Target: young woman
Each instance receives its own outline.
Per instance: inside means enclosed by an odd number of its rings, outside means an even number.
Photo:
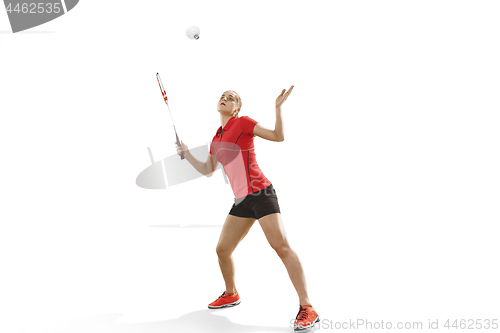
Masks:
[[[246,235],[256,220],[258,220],[271,246],[281,259],[298,294],[300,306],[294,325],[296,329],[309,328],[319,321],[319,317],[309,301],[304,274],[298,256],[291,248],[287,240],[275,189],[271,183],[261,171],[256,161],[253,142],[254,136],[277,142],[284,140],[284,136],[281,112],[281,107],[293,89],[293,85],[285,94],[285,88],[276,100],[276,122],[274,130],[267,129],[254,120],[246,116],[238,116],[242,103],[240,96],[235,92],[231,90],[224,92],[218,102],[217,108],[220,115],[221,126],[217,131],[211,143],[209,156],[206,162],[202,162],[193,157],[186,145],[181,141],[182,148],[175,144],[179,155],[183,152],[185,157],[193,166],[196,170],[208,177],[214,173],[219,162],[223,165],[225,172],[229,179],[235,197],[235,201],[224,223],[216,249],[220,267],[226,286],[225,292],[215,301],[209,304],[209,308],[220,308],[239,305],[240,298],[235,286],[235,270],[232,254],[238,244]]]

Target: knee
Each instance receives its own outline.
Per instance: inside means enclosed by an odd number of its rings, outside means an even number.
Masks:
[[[228,247],[220,246],[218,245],[216,248],[216,252],[218,257],[221,258],[225,258],[229,257],[232,253],[231,249],[227,248]]]
[[[275,251],[280,258],[283,259],[287,257],[293,252],[291,248],[287,245],[283,244],[278,245],[272,246]]]

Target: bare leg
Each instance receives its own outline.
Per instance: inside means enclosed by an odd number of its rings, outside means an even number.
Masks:
[[[283,222],[280,213],[275,213],[262,217],[259,222],[271,246],[277,253],[283,262],[286,268],[293,285],[295,288],[298,294],[300,305],[306,305],[311,304],[308,297],[305,278],[301,264],[297,255],[290,247],[287,240]]]
[[[226,292],[231,293],[236,290],[235,283],[235,269],[232,254],[234,250],[239,243],[246,235],[256,220],[253,218],[244,218],[228,215],[222,229],[218,244],[217,243],[216,251],[218,256],[219,264],[226,286]]]

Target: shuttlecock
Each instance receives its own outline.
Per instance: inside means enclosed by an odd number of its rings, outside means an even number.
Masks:
[[[198,27],[194,26],[190,26],[186,31],[186,35],[191,39],[199,39],[200,31],[200,29]]]

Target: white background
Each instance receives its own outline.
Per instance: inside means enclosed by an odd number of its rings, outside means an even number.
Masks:
[[[498,225],[499,221],[500,63],[500,5],[495,1],[308,1],[295,4],[289,1],[83,1],[58,20],[12,35],[6,12],[0,10],[0,132],[1,156],[0,303],[2,332],[238,332],[287,331],[299,308],[297,295],[281,261],[267,242],[258,222],[234,252],[237,286],[243,301],[238,307],[213,312],[205,307],[225,290],[215,251],[222,224],[233,202],[233,194],[220,173],[162,190],[146,190],[135,185],[136,176],[151,163],[147,147],[151,147],[155,160],[174,154],[174,131],[155,78],[156,72],[161,73],[179,136],[191,148],[210,142],[221,122],[215,106],[220,95],[229,88],[238,92],[244,101],[240,114],[249,116],[268,128],[274,128],[274,101],[283,88],[296,87],[282,108],[286,141],[278,143],[255,138],[258,164],[276,188],[289,242],[303,264],[311,302],[322,318],[339,322],[362,319],[378,322],[418,321],[439,320],[440,328],[447,319],[495,319],[499,313]],[[200,40],[188,40],[184,32],[191,24],[201,28]],[[190,224],[207,227],[181,228]]]

